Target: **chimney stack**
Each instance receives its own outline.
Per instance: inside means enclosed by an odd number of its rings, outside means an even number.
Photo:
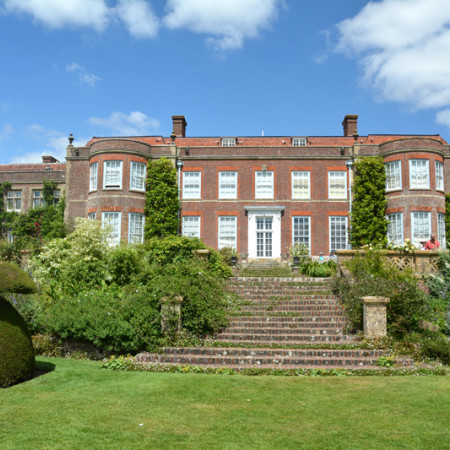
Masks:
[[[357,132],[357,123],[358,115],[346,115],[342,123],[344,132],[344,136],[353,136],[354,134],[356,130]]]
[[[172,116],[173,126],[173,130],[176,136],[179,137],[185,137],[186,135],[186,129],[187,123],[184,116],[182,115],[175,115],[177,116]]]
[[[60,162],[53,157],[54,156],[46,155],[42,155],[42,163],[50,164]]]

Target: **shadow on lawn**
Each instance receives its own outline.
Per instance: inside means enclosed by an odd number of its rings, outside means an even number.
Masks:
[[[40,361],[36,361],[34,378],[44,375],[54,370],[56,366],[52,363]]]

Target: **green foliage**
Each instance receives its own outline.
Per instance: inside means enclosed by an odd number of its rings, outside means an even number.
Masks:
[[[385,187],[386,179],[384,163],[382,157],[366,157],[358,159],[355,163],[355,176],[352,189],[353,197],[351,220],[351,229],[350,242],[355,249],[367,244],[377,244],[386,245],[387,241],[387,221],[385,214],[387,201],[385,195]]]
[[[153,238],[146,242],[145,247],[147,252],[148,262],[161,265],[165,265],[181,261],[187,261],[199,258],[196,254],[196,251],[206,249],[210,251],[208,259],[208,266],[214,275],[224,278],[232,276],[232,272],[218,252],[208,247],[198,238],[190,238],[182,236],[167,236],[163,238]]]
[[[25,322],[18,312],[14,308],[6,299],[0,296],[0,387],[6,387],[16,383],[30,379],[34,376],[34,353],[30,335]]]
[[[290,246],[289,251],[291,256],[294,257],[309,257],[310,253],[309,248],[305,243],[296,243]]]
[[[36,292],[36,286],[34,282],[28,274],[24,271],[12,263],[6,262],[0,262],[0,292],[4,292],[28,294]]]
[[[450,194],[445,194],[445,207],[446,205],[445,214],[445,219],[446,237],[446,242],[450,243]]]
[[[110,282],[120,286],[124,286],[130,283],[140,270],[142,265],[143,252],[141,246],[123,246],[112,248],[109,252],[108,263],[107,267],[110,275]]]
[[[450,342],[446,338],[446,337],[439,333],[428,333],[423,340],[420,349],[420,355],[424,358],[426,358],[438,360],[444,364],[450,365]]]
[[[244,277],[291,277],[293,276],[291,268],[287,267],[283,267],[279,266],[280,267],[276,267],[265,269],[257,269],[250,267],[245,267],[239,271],[239,276]]]
[[[388,331],[398,336],[418,329],[419,321],[430,317],[430,311],[426,296],[418,286],[417,281],[409,270],[401,271],[395,266],[386,261],[381,252],[367,250],[364,255],[358,254],[347,264],[350,274],[349,278],[339,277],[334,280],[334,289],[342,301],[351,325],[352,330],[363,330],[363,306],[361,300],[362,296],[382,296],[390,299],[387,308]]]
[[[145,212],[146,217],[145,230],[145,235],[146,239],[172,235],[176,235],[179,229],[178,218],[179,205],[178,194],[177,178],[176,170],[172,163],[166,158],[161,158],[154,161],[149,161],[147,168],[146,199]]]
[[[376,364],[380,367],[393,367],[395,364],[395,357],[393,356],[380,356],[376,362]]]
[[[336,272],[336,263],[331,260],[322,262],[317,261],[306,260],[300,264],[299,272],[310,277],[329,277],[333,276]]]

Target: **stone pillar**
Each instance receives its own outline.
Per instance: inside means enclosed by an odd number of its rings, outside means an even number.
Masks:
[[[363,307],[364,336],[368,338],[372,338],[383,337],[387,335],[387,329],[386,306],[391,299],[379,296],[368,296],[362,297]]]
[[[207,249],[196,249],[198,250],[194,250],[194,251],[197,256],[198,257],[203,260],[208,260],[211,252]]]
[[[172,298],[164,297],[160,299],[161,305],[161,326],[162,332],[166,335],[173,336],[181,332],[181,305],[184,297],[179,296]]]

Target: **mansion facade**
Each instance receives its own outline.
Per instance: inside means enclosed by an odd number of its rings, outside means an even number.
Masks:
[[[20,212],[42,204],[42,179],[50,179],[58,182],[59,194],[66,198],[66,221],[70,225],[76,217],[87,217],[112,225],[112,242],[126,241],[132,243],[143,241],[146,167],[148,161],[164,157],[172,161],[177,170],[180,196],[180,231],[183,235],[200,237],[208,246],[218,249],[229,246],[251,259],[262,258],[279,259],[288,253],[290,245],[297,242],[307,244],[312,255],[348,248],[348,232],[355,158],[380,155],[384,160],[387,174],[386,191],[389,241],[400,244],[409,238],[417,247],[433,233],[445,246],[445,187],[450,185],[450,147],[440,135],[357,135],[357,115],[346,115],[343,122],[343,136],[209,137],[186,137],[187,123],[184,116],[172,116],[174,130],[171,136],[115,137],[94,137],[83,147],[74,147],[70,136],[65,164],[58,162],[51,157],[44,157],[41,164],[0,165],[0,182],[7,181],[12,184],[5,197],[7,210]]]

